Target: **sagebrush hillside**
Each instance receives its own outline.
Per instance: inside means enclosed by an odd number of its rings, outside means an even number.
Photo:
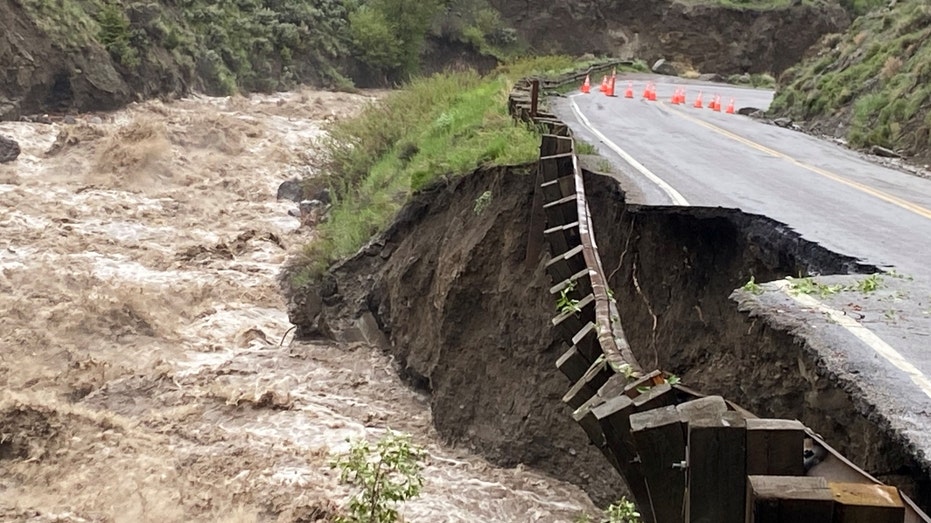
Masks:
[[[851,146],[859,148],[876,145],[897,150],[906,155],[927,159],[931,157],[931,5],[922,0],[900,0],[891,7],[879,9],[857,19],[845,34],[825,37],[818,53],[783,75],[772,108],[773,113],[803,121],[814,130],[846,138]]]

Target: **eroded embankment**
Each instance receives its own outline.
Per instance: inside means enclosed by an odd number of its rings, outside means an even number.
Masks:
[[[548,325],[557,308],[543,267],[548,255],[526,260],[527,244],[540,234],[530,228],[534,178],[527,170],[500,168],[441,183],[419,194],[387,232],[352,259],[336,268],[320,287],[306,291],[294,300],[292,318],[306,335],[352,336],[351,319],[369,312],[413,383],[431,391],[434,421],[440,433],[454,443],[467,445],[501,464],[528,463],[582,486],[598,501],[612,500],[623,493],[618,476],[575,424],[561,399],[567,380],[555,370],[555,361],[565,348]],[[586,184],[599,248],[631,344],[642,364],[680,374],[684,383],[702,392],[727,397],[760,415],[801,419],[854,461],[883,480],[898,485],[924,505],[921,471],[888,429],[870,419],[869,409],[837,384],[812,349],[794,335],[742,314],[728,296],[752,276],[762,282],[794,275],[841,273],[873,270],[802,239],[781,223],[729,209],[641,207],[625,205],[622,191],[612,179],[587,174]]]
[[[548,296],[549,280],[544,270],[545,254],[525,261],[535,176],[530,168],[497,168],[433,185],[416,196],[389,230],[355,257],[334,270],[321,287],[296,297],[304,306],[291,309],[292,319],[306,336],[320,327],[327,335],[351,335],[344,320],[369,310],[389,339],[391,350],[414,385],[430,390],[434,423],[442,436],[452,443],[470,447],[497,463],[507,465],[528,464],[584,487],[598,501],[613,501],[622,491],[621,480],[574,422],[567,407],[560,402],[567,382],[553,367],[563,348],[548,325],[556,303]],[[318,291],[331,307],[308,307]]]
[[[766,311],[739,312],[729,295],[749,280],[770,281],[790,276],[878,271],[803,239],[779,222],[733,209],[648,207],[621,204],[623,193],[614,181],[592,174],[585,179],[602,258],[607,271],[616,271],[610,278],[628,338],[639,360],[648,368],[654,361],[660,369],[679,374],[685,384],[707,394],[719,394],[764,417],[798,418],[855,463],[883,481],[901,487],[922,506],[928,506],[927,477],[901,440],[851,386],[840,384],[809,342],[761,317]]]

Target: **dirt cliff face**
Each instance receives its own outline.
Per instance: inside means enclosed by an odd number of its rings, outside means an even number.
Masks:
[[[495,463],[506,465],[528,464],[583,487],[596,501],[612,502],[626,492],[619,477],[572,419],[570,409],[560,401],[570,383],[554,366],[565,347],[549,326],[557,308],[548,291],[551,284],[543,268],[545,256],[525,261],[535,176],[525,170],[498,168],[438,184],[419,194],[381,238],[336,270],[328,283],[297,296],[294,301],[314,301],[312,294],[322,292],[324,301],[335,305],[322,309],[316,323],[331,331],[337,331],[340,321],[368,311],[373,314],[401,368],[414,385],[429,390],[435,427],[449,442],[474,449]],[[312,322],[306,315],[305,311],[291,310],[291,318],[306,334]]]
[[[491,2],[536,51],[576,54],[591,53],[646,59],[650,64],[661,58],[689,65],[699,71],[725,74],[736,73],[781,72],[799,61],[807,50],[824,34],[841,31],[851,23],[848,14],[839,6],[814,6],[802,4],[767,10],[718,6],[686,5],[677,1],[629,0],[591,0],[575,2],[550,2],[534,3],[526,1],[495,0]]]

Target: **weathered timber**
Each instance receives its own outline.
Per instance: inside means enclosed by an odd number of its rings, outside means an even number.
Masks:
[[[574,247],[580,245],[578,230],[579,223],[577,221],[568,224],[552,227],[544,230],[544,236],[551,247],[551,252],[566,252],[570,247]],[[562,243],[558,245],[554,244],[554,240]],[[543,212],[541,203],[540,211],[541,217]],[[545,216],[543,218],[545,221]]]
[[[575,189],[572,176],[563,175],[547,182],[542,183],[541,187],[544,194],[545,201],[549,202],[558,200],[574,194],[575,193]]]
[[[586,268],[574,274],[568,279],[561,281],[554,285],[549,290],[550,294],[559,294],[564,290],[572,286],[573,291],[583,296],[591,293],[590,270]]]
[[[747,419],[746,423],[747,433],[747,475],[803,476],[805,472],[804,467],[804,441],[805,435],[804,426],[798,420],[768,419]]]
[[[594,323],[590,322],[582,327],[571,339],[572,345],[578,350],[581,355],[592,363],[602,355],[597,337],[597,329]]]
[[[737,413],[729,411],[720,415],[690,419],[688,429],[689,465],[688,484],[688,511],[690,523],[744,523],[746,479],[746,437],[745,420]]]
[[[612,451],[608,448],[604,434],[592,410],[596,406],[603,403],[603,399],[596,395],[573,412],[573,419],[581,426],[588,436],[591,443],[599,449],[609,462],[616,470],[619,466],[617,460]]]
[[[542,126],[544,131],[548,134],[564,137],[569,137],[570,135],[569,129],[567,125],[558,119],[539,116],[534,121],[535,125]]]
[[[553,201],[544,204],[544,210],[547,220],[547,228],[565,224],[580,220],[576,210],[577,194],[572,195]]]
[[[557,332],[564,339],[570,339],[588,323],[594,321],[595,312],[594,309],[594,298],[592,294],[588,294],[576,303],[577,310],[567,310],[558,314],[551,321]]]
[[[650,503],[656,523],[684,523],[686,443],[679,412],[675,405],[630,415],[631,432],[641,461],[641,469],[646,481]]]
[[[541,136],[540,158],[573,152],[573,140],[569,137],[550,134],[545,134]]]
[[[545,213],[542,207],[544,200],[542,188],[540,186],[542,183],[542,172],[538,165],[535,171],[535,187],[530,219],[530,228],[528,233],[527,244],[524,263],[527,269],[535,267],[543,251],[543,245],[546,238],[545,230],[546,226],[546,220]],[[539,234],[542,230],[543,234]]]
[[[905,516],[905,507],[898,490],[894,487],[876,484],[872,485],[859,483],[842,483],[828,482],[835,502],[834,511],[834,523],[903,523]]]
[[[569,405],[573,410],[577,409],[590,399],[597,394],[599,388],[607,382],[612,373],[605,360],[602,358],[592,364],[586,372],[569,390],[563,397],[563,402]]]
[[[581,355],[576,346],[571,346],[557,361],[556,367],[573,383],[578,381],[585,373],[591,364],[585,357]]]
[[[649,410],[672,405],[675,403],[675,396],[673,390],[670,385],[663,383],[651,388],[633,399],[634,405],[637,412],[643,412]]]
[[[722,416],[728,410],[725,402],[721,396],[707,396],[702,398],[684,402],[677,405],[676,408],[682,421],[687,423],[694,418]]]
[[[660,371],[655,370],[626,385],[624,392],[628,397],[635,398],[641,394],[639,389],[646,387],[652,387],[666,382]]]
[[[834,507],[834,497],[825,479],[820,477],[768,476],[749,475],[747,483],[746,523],[833,523]]]
[[[639,507],[643,520],[649,522],[654,521],[652,509],[648,501],[649,495],[634,442],[630,433],[630,416],[636,412],[636,408],[632,399],[625,395],[618,395],[607,400],[593,409],[593,413],[600,424],[606,440],[606,445],[615,457],[619,472],[623,477]]]
[[[558,253],[546,263],[545,269],[554,281],[559,281],[567,279],[573,274],[585,268],[585,264],[582,245],[579,245],[563,253]]]
[[[546,230],[553,232],[549,233],[544,232],[544,236],[550,248],[550,253],[555,253],[566,252],[576,247],[581,245],[577,240],[570,237],[571,224],[566,225],[554,227]],[[545,220],[545,215],[543,219]]]
[[[571,152],[549,156],[540,158],[539,165],[543,174],[543,179],[542,183],[545,184],[556,180],[561,177],[571,176],[572,172],[574,156]]]

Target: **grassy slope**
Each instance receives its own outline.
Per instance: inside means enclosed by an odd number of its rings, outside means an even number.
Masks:
[[[296,268],[292,282],[297,286],[315,278],[333,261],[352,254],[370,238],[386,226],[412,193],[437,178],[463,175],[483,165],[521,164],[534,161],[539,153],[539,136],[536,130],[514,120],[507,114],[507,97],[513,80],[535,73],[558,73],[573,69],[574,61],[565,57],[546,57],[505,66],[485,77],[469,72],[446,73],[416,80],[379,103],[369,107],[357,118],[336,123],[329,130],[329,136],[322,145],[327,161],[326,181],[336,199],[328,221],[320,225],[318,239],[308,245]]]
[[[773,104],[772,112],[821,125],[822,131],[844,135],[853,147],[878,145],[903,151],[907,154],[928,157],[931,144],[931,6],[920,0],[903,0],[891,9],[881,9],[857,19],[846,34],[825,39],[824,49],[816,56],[785,73]]]

